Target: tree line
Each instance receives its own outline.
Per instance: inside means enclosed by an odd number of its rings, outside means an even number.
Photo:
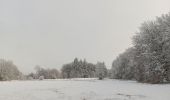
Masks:
[[[137,31],[135,35],[133,38],[133,44],[134,46],[128,49],[123,53],[118,56],[113,62],[112,67],[112,73],[111,78],[121,79],[136,80],[140,82],[153,83],[159,83],[170,82],[170,13],[169,13],[161,16],[162,17],[157,17],[155,21],[151,21],[145,22],[142,24],[138,32]]]
[[[156,19],[157,20],[144,22],[134,36],[132,40],[133,42],[133,46],[121,54],[114,60],[112,64],[112,68],[108,71],[108,70],[105,65],[104,62],[99,62],[96,64],[90,63],[85,60],[78,60],[78,58],[75,58],[73,62],[69,63],[63,65],[60,71],[56,69],[45,69],[39,66],[36,66],[35,71],[35,73],[29,73],[31,74],[25,76],[18,70],[16,65],[14,65],[12,61],[8,61],[3,59],[0,59],[0,80],[26,79],[43,79],[70,78],[89,78],[98,77],[99,79],[103,79],[104,77],[108,77],[116,79],[118,79],[135,80],[139,82],[154,83],[161,83],[170,82],[170,13],[169,13],[156,18]]]
[[[46,79],[55,79],[60,78],[60,73],[57,69],[53,68],[52,69],[48,68],[46,69],[40,66],[36,66],[35,69],[35,73],[31,72],[28,76],[27,74],[27,79],[41,79],[39,80]]]
[[[73,62],[69,63],[63,65],[60,71],[57,71],[59,70],[52,68],[54,69],[45,69],[39,66],[36,66],[35,69],[35,73],[30,73],[27,77],[27,79],[40,79],[40,80],[44,79],[48,79],[65,78],[92,78],[99,77],[97,78],[102,79],[107,76],[107,69],[104,63],[105,62],[98,62],[97,64],[93,64],[88,62],[85,60],[82,61],[81,58],[79,61],[78,58],[75,58]]]
[[[74,61],[68,64],[63,65],[62,69],[61,70],[62,73],[61,74],[63,78],[89,78],[100,77],[98,78],[102,79],[107,76],[107,69],[103,61],[103,64],[102,62],[98,62],[97,64],[88,63],[86,60],[82,61],[83,60],[79,60],[76,58],[75,57]]]
[[[41,66],[36,66],[35,68],[35,72],[32,72],[27,75],[22,74],[18,69],[16,65],[14,65],[12,61],[8,61],[3,59],[0,60],[0,81],[15,80],[24,80],[41,79],[39,80],[48,79],[66,78],[93,78],[98,77],[100,79],[104,79],[102,78],[107,77],[107,69],[104,63],[105,62],[99,62],[96,64],[90,63],[85,60],[82,61],[81,58],[79,61],[78,58],[75,58],[73,62],[66,64],[63,65],[60,71],[58,69],[52,68],[53,69],[48,68],[44,68]]]

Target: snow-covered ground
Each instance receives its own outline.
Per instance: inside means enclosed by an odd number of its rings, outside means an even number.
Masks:
[[[107,79],[100,81],[101,80],[91,79],[77,79],[65,80],[59,79],[61,80],[53,80],[33,81],[14,81],[0,82],[0,100],[170,100],[170,84],[155,85],[138,83],[133,81],[127,81],[113,80]]]

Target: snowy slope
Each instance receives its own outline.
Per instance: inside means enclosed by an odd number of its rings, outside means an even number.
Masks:
[[[147,84],[137,83],[133,81],[129,81],[111,80],[107,79],[102,81],[94,79],[77,79],[65,80],[59,79],[61,80],[53,80],[33,81],[16,81],[0,82],[0,100],[170,100],[170,85],[166,84],[160,85],[155,85]]]

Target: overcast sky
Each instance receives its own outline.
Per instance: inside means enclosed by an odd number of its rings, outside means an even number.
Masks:
[[[76,57],[83,59],[85,58],[89,62],[95,63],[98,61],[104,61],[110,69],[112,62],[117,56],[128,48],[132,46],[131,38],[138,29],[141,23],[148,20],[153,20],[156,16],[160,16],[170,11],[170,0],[0,0],[0,57],[8,60],[12,60],[18,67],[22,72],[27,73],[34,70],[35,65],[39,65],[50,68],[56,68],[60,69],[63,64],[71,62]]]

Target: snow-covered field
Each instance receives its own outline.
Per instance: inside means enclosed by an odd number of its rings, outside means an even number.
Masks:
[[[61,80],[53,80],[33,81],[14,81],[0,82],[0,100],[170,100],[170,84],[155,85],[147,84],[137,83],[133,81],[127,81],[113,80],[107,79],[100,81],[101,80],[91,79],[79,79],[63,80],[59,79]]]

